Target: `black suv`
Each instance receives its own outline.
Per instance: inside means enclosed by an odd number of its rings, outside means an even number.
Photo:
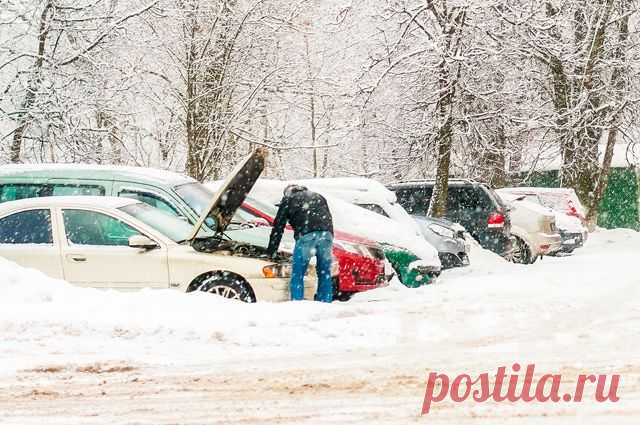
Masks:
[[[510,229],[510,220],[507,208],[493,190],[485,184],[467,180],[449,179],[447,210],[446,218],[454,222],[460,223],[480,244],[483,248],[488,249],[504,257],[509,258],[512,251]],[[433,180],[405,182],[391,185],[387,187],[396,194],[399,203],[412,215],[426,216],[428,211],[435,183]]]

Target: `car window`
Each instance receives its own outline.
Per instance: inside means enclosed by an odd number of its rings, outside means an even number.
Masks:
[[[119,196],[134,199],[156,208],[170,215],[178,217],[183,216],[172,205],[160,197],[154,194],[148,192],[129,190],[123,190],[119,192]]]
[[[52,196],[105,196],[105,189],[103,186],[93,185],[68,185],[52,184]]]
[[[192,232],[193,226],[184,221],[179,219],[174,216],[165,213],[144,203],[134,203],[118,209],[132,216],[168,237],[175,242],[181,242],[187,239]],[[213,234],[203,227],[197,237],[203,237],[212,236]]]
[[[0,203],[5,202],[23,199],[51,196],[105,196],[105,188],[97,185],[76,185],[50,184],[46,184],[8,184],[0,186]]]
[[[177,193],[198,216],[202,215],[208,207],[214,197],[214,193],[205,186],[200,183],[189,183],[177,186],[174,188]]]
[[[81,245],[116,246],[128,246],[128,240],[132,236],[141,234],[130,226],[123,222],[115,218],[102,213],[91,211],[81,210],[65,209],[63,213],[65,231],[67,239],[70,244]]]
[[[447,205],[448,211],[452,213],[465,211],[466,212],[477,212],[490,210],[492,206],[491,200],[485,192],[479,188],[473,187],[449,187],[448,194],[448,200]]]
[[[395,192],[399,204],[405,208],[409,214],[418,215],[426,215],[428,211],[432,195],[433,189],[431,186],[424,186],[424,187],[405,189],[400,189]]]
[[[44,184],[5,184],[0,186],[0,203],[24,199],[47,196],[51,196],[51,187]]]
[[[484,186],[484,190],[480,191],[486,196],[480,198],[485,200],[484,209],[493,209],[497,206],[505,210],[506,206],[502,200],[494,190],[490,187]]]
[[[235,213],[233,218],[232,223],[238,223],[243,224],[248,223],[259,218],[259,217],[250,211],[247,210],[241,207]]]
[[[32,210],[19,212],[0,219],[0,244],[53,244],[51,219],[50,210],[45,209]]]
[[[266,215],[272,218],[275,218],[277,214],[278,208],[274,205],[266,201],[259,199],[254,198],[248,195],[245,201],[248,205],[257,210],[261,213]]]
[[[375,204],[356,204],[360,207],[376,213],[382,215],[386,217],[389,217],[385,210],[379,205]]]

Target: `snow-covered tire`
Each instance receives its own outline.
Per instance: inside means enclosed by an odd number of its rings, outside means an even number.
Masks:
[[[525,241],[520,238],[516,236],[512,254],[511,257],[511,261],[517,264],[533,264],[535,261],[530,248]]]
[[[197,283],[197,290],[228,298],[248,303],[252,303],[256,302],[255,296],[249,285],[241,277],[228,273],[215,273],[206,276]]]

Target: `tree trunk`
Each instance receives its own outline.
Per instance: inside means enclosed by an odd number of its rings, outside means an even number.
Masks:
[[[589,204],[587,204],[587,215],[586,219],[591,227],[595,226],[597,219],[598,209],[606,191],[608,183],[618,132],[618,123],[620,112],[615,110],[612,124],[609,130],[602,167]],[[618,103],[622,102],[623,97],[626,89],[625,70],[625,63],[627,59],[626,48],[629,36],[629,15],[626,15],[619,23],[618,45],[615,51],[613,59],[619,63],[612,72],[611,79],[612,85],[615,89]],[[624,7],[627,2],[623,2],[623,10],[627,10]]]
[[[39,89],[47,39],[49,31],[48,22],[53,7],[51,1],[48,0],[40,17],[40,22],[38,38],[37,58],[35,62],[32,74],[29,80],[25,97],[21,106],[21,111],[18,117],[18,124],[13,134],[13,138],[10,151],[10,162],[17,163],[21,161],[21,156],[24,134],[29,124],[30,109],[35,101]]]
[[[582,106],[579,111],[579,120],[572,144],[573,151],[569,157],[564,159],[562,174],[564,178],[563,186],[574,188],[581,201],[586,205],[592,205],[594,193],[599,171],[598,160],[598,145],[603,133],[602,112],[598,112],[601,106],[600,87],[597,83],[602,81],[596,67],[601,60],[603,55],[609,21],[614,0],[598,0],[602,7],[602,11],[596,24],[591,31],[587,31],[585,13],[577,14],[576,38],[580,45],[587,43],[584,50],[588,52],[587,58],[584,66],[580,65],[576,68],[575,74],[583,76],[577,80],[574,90],[577,94],[576,102],[579,96],[587,100],[580,102]]]
[[[461,66],[458,62],[456,72],[452,75],[448,67],[448,58],[457,56],[462,39],[466,16],[466,7],[456,7],[448,14],[444,14],[449,21],[442,28],[445,39],[445,49],[439,65],[439,78],[440,98],[436,107],[437,113],[440,118],[441,126],[438,131],[437,140],[438,151],[436,180],[428,212],[429,217],[445,217],[447,210],[448,188],[451,152],[453,144],[453,103],[455,96],[457,81],[460,77]]]
[[[442,96],[438,105],[438,112],[442,124],[438,132],[437,141],[438,150],[437,157],[437,171],[435,184],[428,212],[428,215],[434,217],[444,217],[447,211],[448,185],[450,165],[451,151],[453,143],[451,110],[454,92],[454,88],[450,80],[448,71],[444,60],[440,67],[440,84]]]

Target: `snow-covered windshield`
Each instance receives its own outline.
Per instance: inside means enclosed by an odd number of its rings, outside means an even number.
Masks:
[[[181,185],[174,188],[177,193],[194,212],[200,217],[205,211],[204,211],[209,205],[215,194],[206,187],[200,183],[195,182]]]
[[[421,230],[415,221],[407,211],[400,204],[396,202],[391,202],[388,210],[392,213],[391,218],[400,223],[405,225],[408,228],[413,229],[416,233],[421,234]]]
[[[278,208],[274,205],[266,201],[259,199],[254,198],[256,197],[250,197],[248,196],[245,201],[249,205],[262,213],[267,215],[273,218],[277,215]]]
[[[376,204],[368,203],[369,204],[361,203],[356,204],[360,207],[376,213],[386,217],[390,217],[389,216],[381,206]]]
[[[154,208],[144,203],[135,203],[119,208],[120,210],[130,215],[163,234],[175,242],[180,242],[185,240],[190,236],[193,226],[187,222],[156,208]],[[199,233],[198,237],[212,236],[212,233],[204,229]]]

